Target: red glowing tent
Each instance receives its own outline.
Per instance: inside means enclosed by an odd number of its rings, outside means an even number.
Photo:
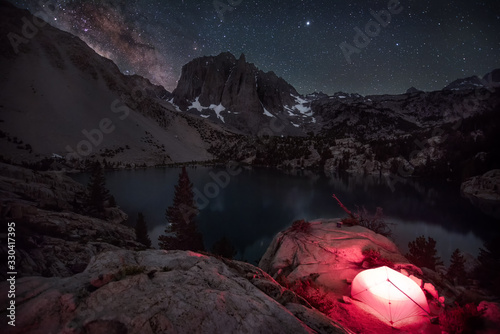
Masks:
[[[351,295],[353,298],[363,302],[375,310],[393,326],[398,322],[411,317],[429,315],[429,307],[425,296],[421,288],[410,278],[390,268],[386,266],[362,271],[353,279],[351,290]]]

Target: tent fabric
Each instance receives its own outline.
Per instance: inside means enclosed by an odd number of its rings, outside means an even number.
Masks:
[[[382,267],[365,270],[359,273],[352,282],[351,295],[353,298],[363,302],[368,305],[379,313],[392,325],[396,324],[399,321],[415,316],[422,316],[428,315],[430,311],[425,295],[420,287],[410,278],[388,267],[384,266]]]

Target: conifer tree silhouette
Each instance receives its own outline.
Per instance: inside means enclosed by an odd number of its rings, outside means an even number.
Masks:
[[[167,208],[166,213],[167,225],[164,235],[159,235],[159,248],[169,250],[185,250],[200,251],[204,250],[202,234],[197,229],[195,218],[199,212],[194,200],[193,185],[190,181],[188,174],[184,166],[179,176],[178,184],[175,187],[173,205]]]

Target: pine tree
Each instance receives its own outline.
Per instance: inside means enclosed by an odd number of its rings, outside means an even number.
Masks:
[[[147,224],[143,215],[142,212],[139,212],[135,227],[136,240],[144,245],[148,248],[151,248],[151,241],[149,237],[148,232]]]
[[[160,249],[173,250],[171,249],[199,251],[204,250],[202,234],[197,231],[195,218],[199,212],[194,201],[193,185],[190,181],[185,167],[183,167],[179,177],[178,183],[175,187],[173,205],[167,208],[166,212],[167,226],[165,230],[165,234],[158,237]]]
[[[417,266],[422,267],[426,267],[434,270],[436,265],[444,264],[437,255],[436,245],[436,241],[430,237],[426,240],[423,235],[416,238],[416,240],[408,243],[409,252],[405,255],[411,262]]]
[[[457,282],[458,284],[462,284],[466,282],[465,259],[458,248],[452,253],[450,261],[450,266],[447,272],[446,277],[453,282]]]
[[[97,160],[91,167],[91,174],[90,179],[87,186],[87,192],[84,201],[85,208],[88,214],[92,216],[100,218],[104,217],[104,213],[105,201],[109,199],[109,191],[106,187],[105,182],[105,178],[102,166]]]

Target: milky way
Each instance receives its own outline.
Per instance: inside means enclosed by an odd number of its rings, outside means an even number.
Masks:
[[[296,87],[303,94],[319,90],[329,94],[339,91],[367,94],[401,93],[411,86],[424,90],[439,90],[452,80],[473,75],[482,75],[500,66],[500,1],[429,1],[356,1],[304,1],[194,0],[69,1],[53,0],[57,7],[56,17],[51,24],[77,35],[100,54],[113,60],[124,73],[142,75],[170,90],[174,89],[183,64],[196,57],[229,51],[237,56],[245,52],[248,61],[265,71],[273,71]],[[38,0],[11,1],[20,7],[36,12],[40,7]]]

